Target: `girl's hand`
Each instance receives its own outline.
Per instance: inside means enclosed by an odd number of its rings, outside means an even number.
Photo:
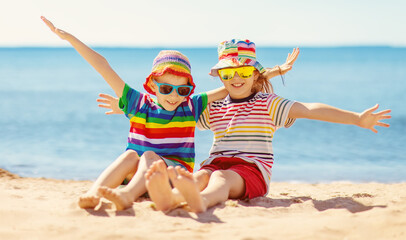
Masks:
[[[297,58],[300,52],[299,48],[294,48],[292,52],[293,53],[289,53],[287,58],[284,64],[280,65],[279,67],[280,71],[279,74],[282,75],[286,74],[287,72],[291,70],[293,65]]]
[[[107,94],[99,94],[99,97],[103,98],[101,99],[97,99],[97,102],[103,103],[105,104],[99,104],[98,106],[102,108],[106,108],[112,110],[104,113],[107,115],[116,114],[123,114],[123,112],[119,107],[119,99]]]
[[[300,52],[299,48],[294,48],[292,52],[293,53],[289,53],[285,63],[279,66],[276,66],[272,68],[266,68],[264,73],[263,74],[264,77],[268,80],[274,77],[285,74],[292,69],[292,66],[296,60]],[[283,81],[283,76],[282,79]]]
[[[377,110],[379,106],[377,103],[375,106],[369,109],[368,109],[361,113],[359,115],[360,120],[358,125],[363,128],[369,129],[375,133],[379,132],[375,129],[375,126],[388,127],[391,125],[384,123],[380,122],[380,120],[385,119],[389,119],[392,117],[389,115],[385,115],[391,112],[391,110],[384,110],[377,113],[372,113]]]
[[[65,40],[69,34],[69,33],[66,32],[62,30],[55,27],[52,22],[51,22],[43,16],[41,16],[41,18],[46,25],[50,28],[50,30],[60,37],[61,39]]]

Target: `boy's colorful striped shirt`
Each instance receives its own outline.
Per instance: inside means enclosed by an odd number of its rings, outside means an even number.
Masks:
[[[274,159],[272,145],[272,141],[275,131],[281,127],[289,127],[293,124],[294,120],[287,117],[290,109],[294,102],[280,97],[274,94],[262,93],[257,93],[245,99],[232,100],[229,96],[223,100],[214,102],[210,104],[200,117],[198,124],[198,129],[209,129],[213,131],[214,135],[214,141],[211,149],[209,158],[202,163],[201,165],[210,164],[213,159],[220,156],[234,156],[257,164],[263,175],[268,186],[271,178],[271,171]]]
[[[175,111],[168,111],[163,108],[148,95],[131,88],[126,84],[124,88],[122,97],[120,99],[120,107],[124,112],[130,121],[130,128],[127,149],[135,150],[140,157],[145,151],[152,151],[165,158],[180,163],[192,172],[194,167],[195,156],[194,139],[196,122],[201,114],[205,109],[207,105],[207,94],[198,94],[186,99],[178,107]]]

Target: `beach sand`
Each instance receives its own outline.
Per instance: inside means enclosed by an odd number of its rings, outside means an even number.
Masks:
[[[245,239],[406,239],[406,183],[392,184],[373,183],[357,184],[341,182],[325,184],[312,184],[271,182],[270,195],[247,201],[228,200],[225,204],[216,206],[201,214],[190,213],[184,209],[176,209],[167,213],[155,211],[150,200],[144,199],[134,203],[132,208],[122,211],[115,211],[111,203],[106,200],[102,201],[97,210],[85,210],[78,207],[76,202],[79,196],[91,187],[91,181],[77,181],[36,178],[23,178],[0,169],[0,239]]]

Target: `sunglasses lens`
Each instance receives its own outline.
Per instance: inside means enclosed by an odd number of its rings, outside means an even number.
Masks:
[[[188,96],[190,92],[191,89],[188,87],[179,87],[178,90],[178,94],[181,96]]]
[[[252,76],[254,69],[253,67],[242,67],[244,68],[239,68],[237,71],[240,77],[246,79],[244,78],[248,78]]]
[[[161,86],[160,84],[159,91],[162,94],[169,94],[173,91],[173,87],[169,85],[163,84]]]
[[[220,71],[219,69],[219,74],[222,79],[225,80],[230,80],[234,77],[235,71],[234,69],[221,69]]]
[[[233,79],[235,75],[235,72],[237,72],[240,77],[245,79],[251,77],[255,68],[251,66],[247,66],[247,67],[234,68],[222,69],[218,70],[219,75],[221,78],[221,79],[226,81],[229,80]]]

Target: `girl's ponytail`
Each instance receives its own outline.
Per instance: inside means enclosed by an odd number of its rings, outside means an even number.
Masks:
[[[254,82],[253,87],[253,92],[257,93],[258,92],[270,93],[274,93],[273,87],[271,82],[268,80],[266,78],[263,73],[261,75],[260,73],[256,81]]]

